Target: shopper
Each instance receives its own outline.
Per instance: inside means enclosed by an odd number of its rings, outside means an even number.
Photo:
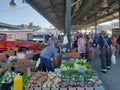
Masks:
[[[49,72],[49,71],[53,71],[53,65],[52,65],[52,60],[53,60],[56,66],[57,66],[57,57],[58,57],[58,53],[57,50],[54,45],[56,45],[53,42],[50,42],[48,43],[49,45],[40,52],[40,62],[42,66],[41,68],[42,68],[42,71],[46,72],[47,71]],[[51,60],[51,59],[53,59]]]
[[[94,57],[94,53],[93,40],[91,36],[89,35],[88,34],[87,41],[87,59],[88,61],[92,61]]]
[[[86,48],[86,42],[85,38],[84,38],[82,33],[81,33],[79,38],[77,42],[78,50],[78,52],[82,58],[85,58]]]
[[[99,57],[100,55],[101,63],[101,68],[102,68],[101,72],[106,73],[107,71],[107,70],[111,69],[111,45],[112,43],[109,37],[108,37],[106,32],[105,31],[101,31],[101,33],[97,46],[97,50],[99,47],[100,52]]]

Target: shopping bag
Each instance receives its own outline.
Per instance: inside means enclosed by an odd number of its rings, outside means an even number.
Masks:
[[[68,42],[68,38],[66,34],[63,39],[63,44],[67,44]]]
[[[39,58],[36,63],[36,69],[38,67],[41,61],[41,59]]]
[[[112,54],[111,58],[111,62],[114,64],[116,64],[116,58],[115,54]]]

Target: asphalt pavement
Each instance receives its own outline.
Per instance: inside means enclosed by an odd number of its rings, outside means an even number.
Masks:
[[[111,67],[111,69],[106,72],[108,73],[102,73],[101,70],[101,63],[100,59],[98,55],[98,52],[95,52],[95,56],[94,61],[90,62],[92,66],[93,70],[95,70],[97,73],[99,77],[99,78],[102,82],[105,90],[120,90],[120,57],[116,57],[116,64],[112,64]]]

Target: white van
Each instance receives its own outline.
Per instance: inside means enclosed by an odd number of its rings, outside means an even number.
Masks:
[[[33,40],[35,41],[44,42],[48,41],[50,35],[48,34],[39,34],[35,33],[37,34],[33,34]]]

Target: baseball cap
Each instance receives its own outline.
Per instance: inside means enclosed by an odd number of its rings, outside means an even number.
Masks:
[[[107,34],[106,31],[101,31],[101,34]]]

